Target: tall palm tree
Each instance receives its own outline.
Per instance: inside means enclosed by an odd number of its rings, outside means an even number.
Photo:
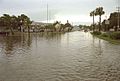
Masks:
[[[95,28],[94,22],[95,24],[94,19],[95,15],[95,11],[91,11],[93,12],[90,12],[90,16],[94,17],[93,18],[93,32]]]
[[[95,12],[95,16],[99,16],[99,31],[101,31],[101,16],[106,13],[103,11],[103,7],[99,7],[97,8],[96,8]]]

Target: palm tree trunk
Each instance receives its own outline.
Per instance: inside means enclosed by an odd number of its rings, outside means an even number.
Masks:
[[[99,17],[99,31],[101,31],[101,14]]]
[[[95,30],[94,19],[94,14],[93,17],[93,32]]]
[[[9,28],[11,32],[12,35],[14,35],[14,34],[13,30],[11,26],[9,26]]]
[[[30,27],[28,25],[28,33],[30,33]]]

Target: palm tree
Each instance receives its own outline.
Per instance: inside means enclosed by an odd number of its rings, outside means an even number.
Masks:
[[[6,26],[5,25],[4,19],[5,20],[3,16],[1,16],[0,19],[0,26],[2,27]]]
[[[27,17],[25,20],[25,25],[28,30],[28,33],[30,33],[30,26],[33,21],[30,21],[30,18]]]
[[[113,28],[113,26],[116,32],[118,30],[118,26],[117,28],[118,24],[118,15],[120,15],[120,13],[116,12],[112,12],[114,13],[111,13],[109,19],[110,23],[110,27]],[[120,17],[119,18],[119,19],[120,20]],[[119,24],[120,22],[119,21]]]
[[[90,12],[90,16],[94,17],[93,18],[93,32],[95,28],[94,21],[95,11],[91,11],[93,12]]]
[[[20,27],[20,31],[21,30],[21,26],[23,26],[23,31],[25,27],[28,29],[29,32],[30,27],[31,22],[32,23],[30,20],[30,18],[23,14],[21,14],[21,15],[17,17],[14,15],[10,16],[9,14],[2,14],[4,15],[0,17],[0,27],[1,25],[2,29],[7,30],[5,29],[10,30],[11,33],[14,34],[13,29],[19,29],[16,27]],[[4,28],[3,29],[3,27],[4,27]]]
[[[18,25],[18,18],[14,15],[12,16],[11,17],[11,25],[13,29],[17,29]]]
[[[3,14],[4,23],[6,27],[10,30],[13,35],[14,33],[12,29],[11,18],[11,16],[7,14]]]
[[[8,27],[10,26],[10,22],[11,18],[10,15],[6,14],[2,14],[4,15],[2,17],[4,22],[7,28]]]
[[[99,14],[99,31],[101,31],[101,16],[106,13],[103,11],[103,7],[99,7],[97,8],[96,8],[95,12],[95,16],[98,16]]]
[[[23,14],[20,15],[22,16],[18,16],[19,24],[20,24],[20,28],[23,27],[23,32],[25,28],[28,28],[28,31],[29,33],[30,25],[32,22],[31,23],[30,18]]]

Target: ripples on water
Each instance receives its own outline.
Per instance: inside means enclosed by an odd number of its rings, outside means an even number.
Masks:
[[[26,34],[22,34],[18,36],[0,36],[0,81],[120,81],[120,46],[118,45],[114,45],[107,42],[94,37],[88,33],[80,32],[76,31],[78,32],[62,33],[42,33]]]

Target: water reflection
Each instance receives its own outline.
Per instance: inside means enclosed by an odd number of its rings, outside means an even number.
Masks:
[[[106,41],[97,38],[92,36],[89,32],[85,33],[76,31],[78,32],[60,33],[32,33],[28,34],[26,33],[15,36],[0,36],[0,81],[115,81],[115,80],[119,81],[120,79],[120,58],[119,60],[120,54],[120,46],[111,44]]]
[[[17,36],[0,36],[1,41],[0,39],[0,41],[1,47],[5,55],[6,54],[8,56],[12,55],[13,53],[14,55],[15,50],[17,50],[19,48],[26,47],[30,47],[30,46],[32,42],[32,40],[30,34],[21,34]]]

